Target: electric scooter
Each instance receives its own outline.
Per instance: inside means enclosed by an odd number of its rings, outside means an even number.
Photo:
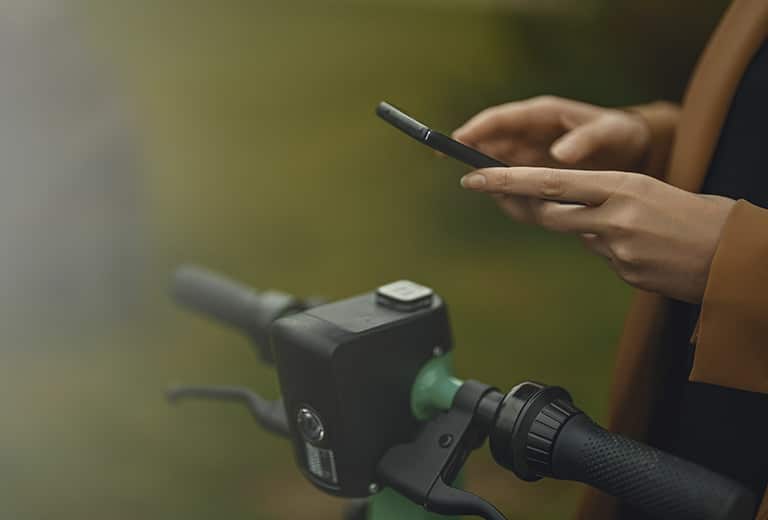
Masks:
[[[452,370],[453,341],[445,302],[429,287],[403,280],[381,286],[375,290],[335,302],[312,299],[302,300],[280,291],[258,291],[201,268],[187,265],[175,272],[173,296],[181,304],[238,329],[254,342],[263,361],[276,366],[282,398],[272,402],[246,389],[233,387],[177,387],[168,391],[170,401],[199,398],[244,402],[260,426],[291,441],[300,472],[321,492],[356,500],[355,517],[362,520],[434,520],[461,514],[491,520],[506,519],[493,504],[456,486],[457,478],[469,455],[488,441],[495,462],[525,481],[553,478],[585,483],[658,517],[682,520],[737,520],[753,518],[756,508],[755,496],[739,483],[685,460],[601,428],[577,407],[566,389],[524,380],[505,393],[478,381],[457,379]]]

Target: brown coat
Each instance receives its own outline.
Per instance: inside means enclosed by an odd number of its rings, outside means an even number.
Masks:
[[[768,211],[741,200],[735,205],[726,223],[714,257],[705,292],[699,324],[695,335],[696,349],[691,380],[768,394]],[[768,36],[768,0],[734,0],[704,51],[688,87],[679,120],[675,109],[668,104],[658,103],[636,108],[651,125],[654,143],[649,162],[650,173],[686,190],[697,191],[701,188],[734,92],[753,55]],[[659,371],[664,365],[664,354],[659,347],[658,335],[664,319],[667,303],[664,297],[638,290],[627,319],[617,355],[609,422],[610,429],[641,440],[646,434],[652,402],[659,398]],[[590,488],[586,493],[577,518],[585,520],[607,520],[616,518],[616,500]],[[758,520],[768,520],[768,493],[757,516]],[[765,176],[768,172],[754,172]]]

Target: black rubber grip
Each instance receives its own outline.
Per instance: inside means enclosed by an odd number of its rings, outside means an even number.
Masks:
[[[738,520],[754,518],[756,503],[754,494],[736,482],[702,467],[623,436],[608,432],[593,422],[585,414],[578,414],[566,422],[559,433],[553,446],[552,471],[555,478],[583,482],[644,510],[660,519]]]
[[[258,292],[247,286],[238,283],[230,279],[197,266],[181,266],[175,273],[172,289],[173,296],[179,303],[241,330],[258,346],[261,357],[265,362],[272,363],[273,359],[269,338],[269,329],[272,322],[285,315],[303,310],[306,306],[289,294],[273,290]]]
[[[175,271],[172,287],[172,293],[177,302],[232,326],[251,331],[258,323],[257,318],[263,312],[261,300],[259,293],[250,288],[218,274],[197,266],[182,266]]]

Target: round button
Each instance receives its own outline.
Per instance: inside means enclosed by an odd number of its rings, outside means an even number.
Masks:
[[[297,415],[297,421],[298,429],[306,440],[312,443],[320,443],[325,437],[325,429],[318,415],[312,410],[305,406],[299,408]]]

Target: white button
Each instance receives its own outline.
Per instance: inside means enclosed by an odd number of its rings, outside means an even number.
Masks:
[[[414,310],[431,305],[433,293],[431,288],[406,280],[401,280],[379,287],[377,291],[377,300],[383,305],[406,311]]]

